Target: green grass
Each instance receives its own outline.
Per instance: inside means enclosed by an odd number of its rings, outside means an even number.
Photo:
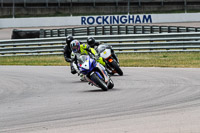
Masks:
[[[121,65],[124,66],[133,67],[131,66],[138,67],[179,67],[196,68],[200,68],[200,53],[198,52],[193,52],[195,53],[189,52],[186,52],[182,53],[142,53],[128,54],[123,54],[119,55]]]
[[[126,67],[177,67],[196,68],[200,68],[200,52],[178,52],[174,53],[142,53],[122,54],[118,54],[118,57],[120,61],[120,65]],[[15,57],[0,57],[0,65],[30,65],[49,66],[62,66],[69,65],[69,63],[66,63],[63,56],[61,55],[53,55],[51,56],[25,56],[19,57],[21,56]]]
[[[34,65],[43,66],[56,66],[69,65],[69,63],[66,63],[63,56],[58,56],[54,55],[52,56],[23,56],[7,57],[0,57],[0,65],[31,65],[36,66]]]

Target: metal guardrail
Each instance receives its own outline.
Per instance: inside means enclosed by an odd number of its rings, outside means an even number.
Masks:
[[[99,26],[81,27],[68,28],[56,29],[40,29],[40,38],[59,37],[64,37],[68,35],[77,36],[84,36],[103,35],[114,35],[133,34],[148,34],[167,33],[180,33],[187,32],[200,32],[200,27],[189,27],[171,26],[162,26],[136,25],[106,25],[104,26]]]
[[[96,40],[107,45],[111,45],[115,51],[116,53],[147,52],[180,52],[187,51],[196,52],[200,52],[200,32],[189,32],[185,33],[173,33],[151,34],[140,34],[118,35],[104,35],[94,36]],[[10,40],[6,40],[0,41],[0,56],[15,56],[38,55],[56,55],[63,54],[63,47],[65,44],[65,37],[57,37],[53,38],[48,38],[32,39]],[[83,42],[84,43],[86,42],[87,36],[74,36],[74,38],[79,40]]]

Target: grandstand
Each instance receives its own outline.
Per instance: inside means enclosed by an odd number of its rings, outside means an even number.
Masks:
[[[191,11],[200,11],[200,0],[0,0],[0,17],[7,16],[11,15],[12,17],[13,10],[16,15],[51,15],[55,14],[72,15],[87,15],[108,14],[116,14],[137,13],[168,12],[173,11],[177,12],[184,11],[184,12]]]
[[[51,7],[59,7],[64,6],[62,7],[71,6],[124,6],[128,4],[138,6],[147,5],[162,5],[160,6],[169,5],[196,5],[200,3],[200,1],[198,0],[0,0],[1,2],[1,8],[3,8],[12,7],[14,2],[16,8],[17,7],[42,7],[46,8]]]

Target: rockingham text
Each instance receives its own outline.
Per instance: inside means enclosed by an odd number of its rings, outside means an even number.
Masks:
[[[87,25],[100,24],[98,25],[107,24],[129,24],[146,23],[152,23],[152,16],[150,15],[120,15],[118,16],[95,16],[81,17],[81,25]]]

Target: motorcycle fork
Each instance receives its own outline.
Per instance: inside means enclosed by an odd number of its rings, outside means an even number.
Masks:
[[[91,76],[89,76],[95,72],[90,72],[92,73],[87,74],[86,78],[88,81],[89,82],[93,85],[97,86],[98,87],[95,83],[95,82],[91,80]]]

